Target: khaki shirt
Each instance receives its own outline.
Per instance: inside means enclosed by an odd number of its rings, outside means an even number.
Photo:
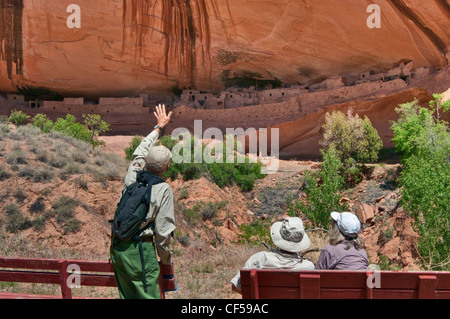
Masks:
[[[173,193],[169,185],[165,182],[160,184],[154,185],[152,187],[150,207],[146,219],[141,227],[141,229],[152,223],[154,224],[141,233],[141,238],[148,237],[152,237],[162,264],[169,265],[172,263],[171,258],[172,253],[169,248],[171,234],[175,229],[174,204],[174,198]],[[136,149],[133,154],[131,162],[124,180],[122,192],[130,185],[136,181],[136,175],[137,171],[145,169],[145,158],[158,139],[159,133],[154,129],[148,136],[144,138],[140,145]]]

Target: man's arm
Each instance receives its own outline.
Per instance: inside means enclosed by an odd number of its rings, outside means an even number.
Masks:
[[[136,173],[137,171],[145,169],[145,159],[149,152],[151,148],[155,145],[157,140],[160,135],[162,130],[169,122],[172,115],[171,111],[167,116],[166,114],[165,105],[158,105],[154,114],[157,120],[157,126],[153,129],[151,133],[142,140],[140,144],[135,150],[132,156],[132,160],[129,166],[124,182],[124,188],[128,187],[131,184],[136,181]]]
[[[155,218],[154,225],[155,245],[162,264],[167,265],[172,264],[171,255],[172,254],[169,248],[172,233],[175,229],[174,202],[174,198],[172,190],[168,186],[164,192],[162,196],[162,200],[160,205],[159,210]]]
[[[169,122],[172,115],[171,111],[167,116],[165,106],[160,104],[156,108],[154,114],[157,120],[157,124],[153,130],[141,143],[136,149],[133,154],[132,160],[135,160],[137,158],[145,158],[148,154],[150,149],[153,147],[162,131],[162,130]]]

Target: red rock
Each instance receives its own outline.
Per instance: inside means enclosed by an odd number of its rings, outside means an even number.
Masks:
[[[375,212],[375,208],[373,206],[363,203],[357,207],[357,214],[356,214],[358,218],[362,224],[367,223],[369,223],[374,217]]]

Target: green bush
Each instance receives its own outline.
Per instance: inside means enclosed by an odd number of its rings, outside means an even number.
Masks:
[[[396,151],[400,153],[403,161],[414,155],[421,157],[428,157],[436,155],[439,153],[450,158],[450,140],[448,130],[448,123],[440,120],[434,117],[435,109],[421,107],[418,100],[414,98],[414,101],[402,104],[396,110],[399,115],[398,122],[393,122],[391,127],[394,133],[393,141],[396,147]],[[429,105],[439,104],[434,99]]]
[[[219,187],[230,186],[237,184],[243,192],[253,190],[256,179],[263,179],[265,175],[261,173],[262,165],[260,162],[252,163],[248,157],[241,157],[238,162],[238,155],[234,155],[234,162],[228,163],[225,162],[226,148],[226,142],[223,143],[223,157],[219,157],[219,154],[215,154],[220,160],[209,163],[205,162],[199,163],[194,163],[194,145],[199,142],[197,138],[193,136],[187,141],[190,142],[190,155],[191,162],[185,163],[176,163],[172,160],[168,171],[164,173],[163,178],[171,178],[173,181],[181,175],[184,181],[197,179],[203,176],[209,176]],[[133,153],[142,141],[141,137],[134,137],[129,146],[125,151],[127,160],[131,160]],[[175,145],[181,142],[170,137],[172,136],[163,136],[156,144],[166,146],[169,150],[173,150]],[[182,147],[179,155],[183,156],[184,149]],[[203,155],[205,150],[205,144],[201,148]]]
[[[26,120],[30,118],[30,116],[23,112],[19,110],[13,110],[10,115],[9,119],[9,123],[10,122],[18,126],[21,125],[23,125]]]
[[[450,270],[449,252],[450,240],[450,229],[449,225],[450,215],[450,164],[440,158],[421,158],[415,154],[406,160],[405,166],[400,176],[400,180],[402,200],[402,204],[405,210],[410,212],[414,219],[413,226],[420,236],[418,242],[418,249],[423,259],[427,261],[425,265],[428,269]]]
[[[133,153],[134,153],[135,149],[139,146],[143,139],[142,137],[137,136],[135,137],[134,137],[130,143],[129,147],[125,149],[126,159],[129,161],[131,161]]]
[[[71,115],[72,114],[67,114],[65,119],[63,118],[59,118],[54,122],[53,130],[86,142],[90,143],[91,134],[88,128],[87,128],[82,124],[77,122],[75,116]]]
[[[323,137],[320,144],[324,147],[325,151],[332,147],[343,164],[341,171],[351,185],[359,182],[362,178],[362,164],[372,162],[378,161],[378,154],[383,145],[382,141],[376,130],[372,125],[366,115],[363,120],[357,115],[353,115],[350,109],[346,115],[339,111],[334,111],[325,115],[325,121],[322,127],[323,131]]]
[[[372,125],[366,115],[362,120],[357,113],[354,117],[350,109],[346,115],[339,111],[325,114],[325,121],[322,127],[323,131],[323,139],[319,142],[326,150],[330,147],[334,147],[336,154],[343,163],[347,158],[352,158],[359,163],[375,162],[378,158],[378,153],[382,146],[382,142],[376,130]]]
[[[450,134],[447,122],[440,120],[439,111],[447,112],[446,104],[439,101],[441,95],[434,95],[434,100],[429,103],[430,109],[420,107],[418,99],[408,103],[401,104],[397,110],[399,117],[398,121],[393,123],[392,127],[394,134],[393,140],[398,151],[401,152],[403,169],[400,175],[399,182],[402,197],[401,202],[403,207],[414,219],[413,226],[419,235],[418,244],[418,251],[427,269],[440,270],[450,270],[450,258],[448,248],[450,244],[450,229],[449,225],[450,213]]]
[[[325,228],[329,228],[329,216],[332,211],[343,211],[347,209],[346,203],[340,205],[340,200],[342,196],[342,188],[344,183],[344,179],[339,173],[342,164],[335,151],[334,148],[329,148],[325,154],[322,150],[323,158],[322,169],[316,173],[309,171],[305,171],[305,187],[304,191],[306,195],[306,200],[299,200],[297,199],[292,202],[288,201],[288,215],[298,217],[302,213],[312,222],[312,226]]]
[[[211,154],[219,160],[215,161],[204,161],[201,163],[193,163],[195,154],[194,145],[199,142],[196,137],[192,136],[188,142],[190,142],[190,155],[191,163],[175,163],[172,161],[168,171],[162,177],[167,178],[175,179],[181,174],[184,180],[191,180],[200,178],[202,176],[208,176],[220,187],[231,186],[235,184],[239,186],[242,191],[248,191],[252,190],[257,179],[262,179],[266,175],[261,173],[262,165],[259,161],[255,163],[251,162],[249,158],[234,153],[234,158],[227,163],[225,159],[226,157],[226,141],[222,145],[222,154]],[[174,140],[170,137],[165,137],[160,140],[161,144],[172,150],[180,141]],[[202,154],[205,154],[205,145],[201,145]],[[183,157],[185,149],[182,148],[179,155]],[[237,147],[235,142],[235,148]]]
[[[39,113],[33,117],[31,124],[36,127],[38,127],[41,131],[43,133],[49,133],[53,128],[53,121],[48,118],[45,114]]]

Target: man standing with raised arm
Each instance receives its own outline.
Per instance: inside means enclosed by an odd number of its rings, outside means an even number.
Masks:
[[[111,257],[119,291],[120,297],[124,299],[156,299],[160,298],[159,281],[160,268],[157,256],[159,256],[162,267],[172,267],[172,255],[169,249],[170,237],[175,228],[174,211],[174,199],[172,190],[168,184],[162,181],[153,185],[151,191],[151,198],[148,213],[141,227],[139,236],[142,241],[142,256],[140,250],[138,241],[122,241],[112,238]],[[138,172],[144,170],[157,177],[161,177],[168,169],[171,156],[170,150],[163,146],[154,146],[164,127],[169,123],[172,112],[167,115],[164,105],[158,105],[154,114],[157,120],[157,124],[149,135],[143,139],[141,143],[134,152],[123,183],[122,196],[127,187],[136,182]],[[143,276],[143,269],[145,269],[145,276]]]

